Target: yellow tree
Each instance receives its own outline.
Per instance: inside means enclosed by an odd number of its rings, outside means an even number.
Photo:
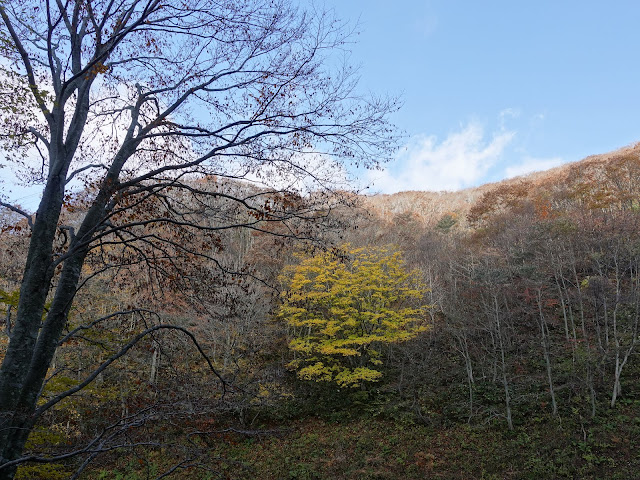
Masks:
[[[279,318],[284,319],[293,330],[294,338],[288,346],[296,357],[289,365],[301,379],[335,383],[342,387],[357,387],[366,382],[375,382],[381,378],[382,350],[385,345],[403,342],[413,338],[427,328],[424,323],[426,307],[423,302],[426,289],[415,272],[406,269],[400,252],[391,247],[352,248],[347,244],[337,253],[327,252],[303,259],[298,266],[290,268],[287,278],[288,288],[283,294],[283,302],[278,311]]]

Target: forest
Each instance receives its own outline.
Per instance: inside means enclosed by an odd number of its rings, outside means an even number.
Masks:
[[[640,292],[639,196],[640,192],[640,147],[632,147],[540,174],[481,187],[473,204],[445,213],[435,222],[426,221],[410,208],[392,215],[393,197],[348,197],[310,244],[284,240],[267,232],[230,231],[216,238],[216,261],[175,253],[154,259],[125,245],[106,242],[93,252],[83,271],[83,281],[39,403],[45,404],[97,372],[93,381],[44,412],[28,440],[24,463],[15,478],[158,478],[165,474],[181,478],[386,478],[422,478],[430,474],[450,478],[505,478],[507,469],[517,478],[631,478],[639,462],[633,447],[640,426],[637,353]],[[2,237],[2,303],[6,324],[1,341],[7,346],[28,233],[25,220],[5,212]],[[206,234],[161,228],[152,234],[212,249]],[[71,226],[83,216],[83,198],[68,201],[63,221]],[[248,186],[209,179],[201,188],[248,190]],[[229,217],[242,214],[222,199],[214,208]],[[119,266],[104,272],[105,258]]]
[[[640,305],[640,143],[550,170],[456,192],[403,192],[392,195],[365,195],[352,189],[343,174],[347,167],[377,168],[392,158],[400,137],[388,118],[401,106],[397,98],[359,95],[356,70],[330,56],[352,42],[353,32],[328,12],[302,9],[288,0],[201,1],[112,0],[0,2],[0,109],[2,161],[11,166],[23,183],[42,186],[42,197],[35,211],[0,197],[0,479],[183,479],[582,478],[634,479],[640,466],[640,398],[638,354]]]

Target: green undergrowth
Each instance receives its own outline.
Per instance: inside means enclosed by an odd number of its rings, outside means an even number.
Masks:
[[[236,479],[398,479],[402,478],[499,479],[516,478],[537,480],[542,478],[623,479],[636,478],[640,462],[640,417],[623,414],[611,414],[596,424],[588,425],[542,417],[511,432],[497,425],[472,426],[461,424],[444,428],[366,418],[341,422],[313,419],[297,422],[286,435],[259,441],[249,440],[222,447],[220,453],[231,455],[249,467],[243,470],[224,471],[223,478]]]
[[[265,435],[230,434],[208,443],[209,468],[206,472],[200,469],[183,470],[168,478],[245,480],[252,479],[422,479],[426,478],[463,479],[621,479],[636,478],[640,467],[640,402],[630,401],[601,414],[597,419],[533,416],[510,431],[498,420],[481,424],[418,424],[410,421],[360,415],[306,417],[264,426]],[[156,478],[148,474],[164,471],[169,465],[166,458],[156,452],[144,461],[102,467],[83,478],[100,479],[113,478],[130,479]]]

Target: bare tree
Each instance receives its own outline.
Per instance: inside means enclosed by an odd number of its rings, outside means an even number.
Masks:
[[[36,403],[63,332],[82,276],[82,268],[93,249],[118,241],[140,255],[160,274],[176,252],[197,253],[188,239],[146,231],[155,224],[170,233],[201,228],[207,232],[212,253],[217,231],[242,227],[292,237],[306,235],[300,226],[321,216],[297,195],[312,181],[316,190],[327,190],[336,170],[330,168],[346,161],[374,167],[395,145],[385,115],[395,108],[394,101],[358,97],[354,92],[356,80],[351,67],[334,56],[349,42],[349,30],[324,12],[300,12],[287,0],[165,0],[34,0],[11,2],[0,1],[2,67],[4,93],[0,110],[5,127],[2,137],[9,160],[22,167],[25,180],[44,184],[42,198],[35,217],[2,198],[2,205],[26,217],[32,231],[11,338],[0,372],[0,479],[12,478],[26,440],[41,412]],[[86,185],[84,217],[75,225],[59,224],[73,182]],[[254,193],[219,191],[196,182],[196,178],[211,177],[251,180],[264,187]],[[197,213],[215,213],[215,203],[204,198],[222,199],[238,205],[247,215],[196,225]],[[35,154],[41,159],[37,166],[23,159]],[[173,201],[175,190],[189,201]],[[85,385],[96,376],[95,372],[79,385]],[[327,199],[323,199],[322,215],[327,211]],[[276,179],[278,188],[265,188]],[[278,230],[270,227],[276,222],[284,226]]]

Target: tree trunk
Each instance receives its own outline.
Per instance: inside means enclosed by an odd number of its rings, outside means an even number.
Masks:
[[[52,252],[52,247],[62,203],[63,182],[49,181],[34,224],[31,243],[24,272],[14,330],[0,373],[0,464],[16,459],[21,455],[28,436],[37,419],[36,412],[37,400],[57,348],[75,295],[85,257],[88,253],[89,241],[104,215],[104,205],[112,193],[103,189],[84,219],[76,237],[71,242],[48,313],[43,320],[43,313],[55,267]],[[0,480],[11,479],[15,473],[15,467],[0,468]]]
[[[555,417],[557,414],[557,405],[554,388],[549,347],[549,341],[547,331],[547,327],[542,308],[542,295],[540,290],[538,290],[539,326],[540,324],[541,338],[541,345],[542,345],[545,362],[550,395],[552,404],[552,412]]]
[[[58,175],[49,178],[34,224],[21,287],[16,319],[11,338],[0,372],[0,464],[17,458],[21,453],[32,424],[31,416],[35,409],[35,398],[32,402],[32,392],[38,392],[41,387],[44,376],[38,381],[36,371],[46,370],[49,364],[48,360],[44,365],[37,362],[43,357],[37,354],[52,347],[46,344],[53,342],[54,351],[59,337],[52,340],[39,334],[46,300],[54,270],[52,255],[52,248],[61,206],[64,182]],[[0,479],[12,479],[16,469],[9,467],[0,470]]]

